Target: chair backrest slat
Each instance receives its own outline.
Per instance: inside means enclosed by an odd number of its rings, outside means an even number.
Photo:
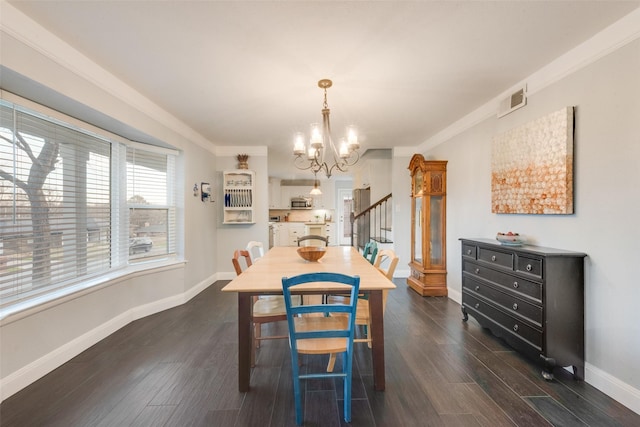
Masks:
[[[248,251],[251,258],[254,262],[264,256],[264,247],[262,243],[263,242],[255,241],[250,241],[247,245],[246,250]]]
[[[324,243],[324,246],[328,246],[328,242],[329,238],[324,236],[316,235],[307,235],[300,237],[297,242],[298,246],[301,246],[301,242],[312,240],[316,240],[320,242]]]
[[[379,251],[379,252],[374,264],[374,266],[390,280],[392,280],[395,269],[398,263],[399,259],[393,250],[389,249],[383,249]],[[387,265],[386,270],[381,267],[382,264],[388,262],[388,267]]]
[[[252,265],[251,258],[249,252],[245,250],[235,250],[233,256],[232,261],[236,274],[239,275],[241,274],[243,270],[240,263],[240,258],[244,256],[246,266],[247,268]]]
[[[363,254],[364,258],[368,260],[371,264],[374,264],[378,251],[378,247],[376,242],[375,241],[371,241],[367,243],[366,243],[364,248],[363,250]]]

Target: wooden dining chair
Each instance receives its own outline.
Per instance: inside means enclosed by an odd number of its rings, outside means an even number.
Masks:
[[[301,426],[303,419],[302,402],[300,380],[331,378],[343,378],[344,410],[343,414],[345,422],[351,422],[351,404],[353,345],[357,298],[360,281],[359,277],[327,272],[315,272],[282,279],[283,291],[289,330],[296,418],[296,424]],[[350,303],[301,305],[295,307],[292,303],[292,292],[313,289],[313,284],[319,282],[327,282],[345,285],[345,290],[350,296]],[[342,372],[333,372],[333,368],[324,372],[316,372],[300,373],[299,354],[335,354],[344,353]]]
[[[251,359],[251,366],[255,367],[255,353],[261,340],[280,339],[288,338],[288,335],[273,335],[263,336],[261,332],[263,324],[281,321],[286,321],[286,311],[283,297],[278,295],[265,295],[261,296],[254,296],[251,320],[253,325],[252,332]],[[233,255],[232,262],[237,275],[241,275],[243,270],[240,261],[244,257],[246,268],[252,266],[251,256],[247,250],[236,250]]]
[[[355,338],[353,342],[366,342],[371,348],[371,329],[369,311],[369,301],[365,298],[359,298],[356,315],[356,326],[364,326],[364,338]],[[392,249],[384,249],[379,252],[374,264],[380,273],[384,275],[390,280],[392,280],[399,258]],[[333,303],[346,299],[346,297],[336,296],[330,296],[327,301]],[[382,290],[383,304],[383,315],[385,308],[389,290]],[[333,354],[331,358],[336,357]]]
[[[262,242],[254,241],[249,241],[247,245],[246,250],[249,252],[252,262],[254,262],[264,256],[264,247]]]
[[[299,237],[297,242],[298,246],[301,246],[301,242],[308,242],[304,245],[311,245],[315,246],[324,244],[324,246],[328,246],[328,244],[329,238],[324,236],[316,235],[306,235],[301,237]]]

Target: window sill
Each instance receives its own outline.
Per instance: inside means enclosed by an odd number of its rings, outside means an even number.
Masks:
[[[21,302],[17,302],[6,307],[0,309],[0,326],[6,325],[68,301],[99,290],[128,279],[143,275],[182,267],[186,264],[187,260],[174,258],[169,259],[165,259],[152,261],[140,262],[127,267],[104,275],[53,291],[44,295]]]

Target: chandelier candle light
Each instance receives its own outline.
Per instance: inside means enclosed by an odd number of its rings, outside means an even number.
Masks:
[[[327,103],[327,89],[332,86],[332,81],[328,79],[323,79],[318,82],[318,86],[324,90],[324,99],[322,111],[322,129],[318,123],[311,124],[311,133],[308,147],[305,146],[304,136],[303,132],[296,132],[294,142],[294,163],[297,168],[303,170],[310,170],[315,174],[323,170],[329,179],[334,169],[345,172],[358,161],[360,156],[358,152],[359,146],[358,137],[355,127],[351,126],[347,127],[347,137],[340,140],[340,150],[337,150],[331,135],[330,120],[330,110]],[[326,163],[333,161],[332,165]]]

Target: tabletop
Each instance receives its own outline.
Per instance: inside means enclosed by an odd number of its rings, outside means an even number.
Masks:
[[[230,292],[273,293],[282,292],[282,277],[288,277],[305,273],[318,272],[332,272],[360,276],[360,291],[387,290],[394,289],[396,286],[363,257],[353,246],[331,246],[326,248],[327,252],[321,259],[316,262],[305,261],[297,253],[297,247],[273,247],[260,259],[224,287],[221,291]],[[325,283],[318,289],[328,289]]]

